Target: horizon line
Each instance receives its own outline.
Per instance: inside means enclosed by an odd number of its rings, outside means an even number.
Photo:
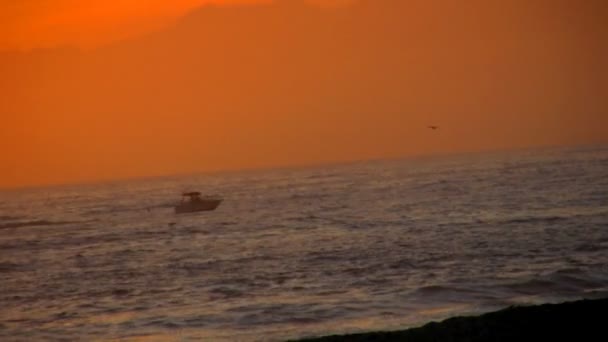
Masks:
[[[335,166],[369,162],[385,162],[405,160],[420,158],[425,158],[472,155],[479,154],[513,152],[517,151],[555,149],[588,147],[599,146],[608,146],[608,141],[570,144],[545,144],[519,147],[515,146],[509,146],[485,149],[436,152],[411,154],[407,155],[378,157],[366,157],[358,159],[352,159],[297,163],[288,165],[284,164],[235,168],[225,168],[169,173],[153,175],[131,176],[95,179],[71,182],[66,181],[8,186],[0,185],[0,192],[8,192],[77,186],[90,186],[115,183],[120,183],[132,181],[141,181],[165,178],[182,177],[202,175],[214,175],[226,173],[233,173],[280,170],[301,169],[313,168],[325,166]]]

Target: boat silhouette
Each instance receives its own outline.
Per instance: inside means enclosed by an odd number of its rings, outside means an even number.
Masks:
[[[206,211],[212,211],[216,209],[221,203],[223,199],[217,196],[204,196],[199,192],[184,192],[182,195],[182,199],[180,203],[174,208],[176,214],[188,213]]]

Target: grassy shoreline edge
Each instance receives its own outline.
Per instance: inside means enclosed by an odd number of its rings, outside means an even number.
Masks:
[[[513,306],[505,309],[476,316],[464,317],[453,317],[440,322],[432,322],[420,327],[403,330],[374,332],[306,338],[292,341],[305,342],[324,342],[353,341],[357,342],[380,341],[384,342],[395,341],[427,342],[432,341],[452,342],[459,341],[557,341],[561,340],[572,341],[608,341],[608,298],[588,299],[557,304],[546,304],[530,306]]]

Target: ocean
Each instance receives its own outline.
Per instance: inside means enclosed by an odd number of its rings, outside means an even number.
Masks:
[[[104,340],[187,341],[276,341],[329,334],[407,328],[454,316],[476,314],[522,304],[555,303],[574,299],[608,297],[608,145],[535,149],[359,162],[313,167],[202,174],[83,185],[58,186],[0,191],[0,341]],[[176,216],[172,208],[186,189],[224,196],[224,201],[216,211]]]

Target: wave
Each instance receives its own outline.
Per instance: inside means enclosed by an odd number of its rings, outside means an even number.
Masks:
[[[579,245],[575,248],[575,251],[580,252],[596,252],[608,249],[608,246],[603,246],[603,245],[590,242],[591,243],[583,243]]]
[[[508,284],[504,287],[510,292],[526,295],[536,295],[550,292],[555,295],[573,295],[580,294],[605,287],[606,279],[590,275],[580,270],[574,269],[565,269],[554,272],[542,277],[530,279],[515,283]]]
[[[569,219],[572,217],[556,216],[548,216],[544,217],[540,216],[538,217],[533,217],[517,218],[509,219],[502,221],[502,223],[507,224],[529,223],[542,222],[551,223]]]
[[[331,195],[325,192],[320,192],[314,193],[316,192],[312,192],[310,193],[294,193],[289,196],[290,201],[291,200],[320,200],[325,199],[330,197]]]
[[[82,223],[89,222],[90,221],[60,221],[38,220],[33,220],[31,221],[11,222],[0,224],[0,229],[4,229],[19,228],[26,227],[47,226],[65,225],[69,224]]]
[[[413,296],[422,298],[431,297],[456,298],[462,298],[462,297],[479,295],[483,292],[478,289],[461,287],[452,286],[448,285],[430,285],[426,286],[423,286],[415,290],[412,294]]]
[[[549,210],[543,213],[534,214],[526,216],[514,216],[501,219],[497,222],[504,224],[540,223],[551,223],[575,219],[599,216],[600,218],[608,213],[608,208],[602,206],[600,207],[578,207],[564,208],[557,211],[561,212],[552,212]]]
[[[22,265],[10,262],[0,262],[0,273],[7,273],[17,271],[22,269]]]
[[[89,208],[83,212],[86,215],[99,215],[112,214],[132,212],[145,211],[149,212],[156,209],[167,209],[175,207],[175,203],[163,203],[161,204],[156,204],[148,206],[142,207],[116,206],[107,206],[101,207]]]
[[[603,275],[591,274],[582,269],[572,268],[566,268],[544,275],[533,277],[528,277],[508,282],[504,282],[480,284],[464,283],[457,286],[451,283],[422,286],[413,290],[407,295],[410,300],[417,300],[425,303],[438,302],[464,302],[469,301],[481,303],[485,305],[494,305],[508,303],[513,303],[523,300],[529,300],[534,297],[543,298],[568,298],[572,297],[606,293],[608,289],[606,285],[608,279]]]
[[[23,219],[25,217],[19,216],[1,215],[0,216],[0,221],[14,221]]]
[[[227,299],[241,297],[244,295],[244,292],[234,287],[226,286],[221,286],[210,289],[209,291],[208,291],[211,298],[218,298]]]

